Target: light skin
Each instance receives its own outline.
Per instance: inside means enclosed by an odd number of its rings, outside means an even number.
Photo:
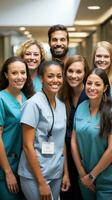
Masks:
[[[41,57],[40,50],[37,46],[37,45],[34,44],[34,45],[29,46],[26,50],[24,54],[24,58],[28,65],[28,67],[30,71],[32,78],[36,77],[37,75],[37,69],[40,64],[41,60]]]
[[[5,74],[6,78],[8,79],[9,83],[8,87],[5,89],[14,96],[18,100],[21,105],[22,101],[22,96],[20,94],[21,90],[23,87],[26,81],[27,76],[26,73],[26,67],[24,63],[17,61],[13,63],[11,63],[8,67],[8,73]],[[14,192],[15,193],[19,191],[19,189],[15,175],[14,175],[10,165],[8,161],[4,145],[2,140],[3,128],[4,127],[0,127],[0,165],[2,168],[5,174],[6,182],[8,188],[10,192]]]
[[[50,39],[49,45],[51,49],[51,53],[54,58],[59,58],[61,59],[66,56],[68,47],[67,34],[65,31],[63,31],[59,30],[61,31],[56,31],[52,33],[51,40]]]
[[[35,129],[30,126],[23,124],[23,147],[28,161],[31,169],[35,177],[39,188],[40,196],[41,200],[51,200],[51,192],[49,187],[44,177],[43,177],[41,169],[39,163],[36,153],[34,149],[35,131]],[[55,109],[56,106],[55,97],[57,94],[57,93],[62,85],[63,81],[62,74],[62,69],[57,65],[51,65],[45,69],[44,74],[41,78],[43,83],[43,89],[47,96],[53,108]],[[70,184],[69,181],[67,167],[66,163],[65,162],[64,169],[65,175],[64,175],[62,188],[63,190],[67,190],[68,189]],[[66,153],[66,148],[64,148],[64,153]],[[27,135],[26,133],[27,131]],[[66,158],[66,154],[65,157]],[[64,160],[66,161],[66,159]]]
[[[90,74],[88,78],[86,84],[86,92],[89,98],[90,104],[90,112],[91,116],[93,116],[98,112],[100,103],[102,98],[103,93],[106,91],[107,87],[108,86],[105,86],[102,79],[98,76],[94,74]],[[92,191],[95,192],[95,186],[91,179],[90,180],[89,175],[82,164],[76,138],[76,134],[74,130],[72,134],[72,138],[71,145],[73,158],[75,162],[80,178],[81,181],[83,185]],[[100,159],[96,165],[91,171],[90,173],[91,173],[96,177],[111,164],[112,146],[112,135],[110,134],[107,140],[108,141],[108,145],[107,148]]]
[[[85,73],[84,68],[84,67],[83,63],[78,61],[79,62],[75,62],[70,65],[67,70],[66,74],[66,78],[68,83],[72,88],[74,92],[74,98],[73,96],[74,101],[74,105],[76,106],[80,95],[82,91],[84,86],[83,81]]]
[[[104,69],[106,72],[108,70],[111,64],[111,61],[110,54],[106,48],[102,47],[99,47],[96,49],[95,58],[94,62],[97,67],[100,68]]]

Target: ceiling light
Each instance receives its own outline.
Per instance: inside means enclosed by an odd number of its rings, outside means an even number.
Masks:
[[[29,34],[29,31],[24,31],[24,34],[27,35]]]
[[[19,30],[21,31],[25,31],[27,29],[24,27],[20,27]]]
[[[28,34],[27,37],[28,38],[32,38],[32,34]]]
[[[74,27],[68,27],[67,30],[70,31],[75,31],[77,29]]]
[[[90,10],[98,10],[102,8],[99,6],[88,6],[87,8]]]
[[[80,38],[78,37],[84,38],[88,36],[90,34],[87,32],[70,32],[69,35],[69,37],[77,37]]]

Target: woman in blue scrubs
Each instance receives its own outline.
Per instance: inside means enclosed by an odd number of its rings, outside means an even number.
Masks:
[[[15,200],[22,199],[22,196],[20,196],[17,174],[17,172],[18,164],[22,147],[21,127],[20,123],[21,109],[21,105],[23,104],[25,100],[33,95],[33,87],[30,76],[29,74],[27,65],[24,60],[18,57],[9,57],[4,63],[1,70],[0,77],[0,199],[3,200]]]
[[[66,127],[66,112],[65,105],[57,98],[57,94],[62,85],[63,81],[63,75],[62,68],[61,64],[55,61],[46,61],[41,65],[40,69],[40,73],[43,85],[42,91],[38,92],[23,105],[22,112],[22,116],[21,121],[23,129],[23,151],[20,160],[18,172],[20,176],[20,180],[22,189],[27,200],[52,200],[58,200],[58,198],[62,181],[62,188],[66,191],[70,186],[69,180],[66,159],[65,139]],[[64,168],[64,174],[63,171],[63,166]]]
[[[72,141],[71,143],[73,159],[74,159],[79,174],[80,180],[80,186],[82,194],[84,200],[101,200],[112,199],[112,140],[112,100],[108,100],[110,93],[110,88],[109,81],[107,75],[104,70],[99,68],[95,68],[89,75],[86,82],[86,93],[89,99],[90,100],[86,100],[80,104],[76,112],[74,119],[74,130],[72,136]],[[108,115],[108,121],[106,118]]]
[[[30,73],[33,83],[33,84],[35,91],[36,92],[41,90],[42,88],[42,84],[39,74],[39,68],[41,63],[46,60],[46,55],[43,47],[42,44],[33,39],[29,39],[31,40],[28,40],[21,44],[20,48],[18,48],[17,53],[17,55],[23,58],[24,58],[27,63]]]
[[[61,191],[60,195],[60,199],[62,200],[66,200],[71,199],[69,200],[79,199],[81,200],[82,199],[80,190],[78,182],[78,173],[76,167],[74,166],[74,162],[72,158],[71,151],[71,135],[73,128],[73,118],[79,104],[88,98],[85,92],[84,85],[84,81],[88,73],[89,69],[88,64],[84,57],[83,57],[80,55],[75,55],[73,56],[68,58],[65,65],[64,78],[64,82],[62,87],[60,91],[60,95],[59,95],[61,99],[65,104],[67,109],[67,117],[68,115],[67,124],[66,144],[67,148],[67,156],[68,168],[70,180],[71,185],[68,191],[64,192],[65,191]]]

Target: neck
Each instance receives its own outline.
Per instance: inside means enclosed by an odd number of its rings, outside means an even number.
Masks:
[[[7,87],[6,90],[7,91],[11,94],[16,97],[20,94],[21,90],[14,89],[10,87]]]
[[[100,105],[101,101],[102,100],[97,99],[99,100],[90,100],[90,111],[91,115],[95,115],[99,110]]]
[[[37,77],[37,73],[38,75],[37,70],[37,69],[33,70],[30,70],[30,73],[32,80],[36,77]]]
[[[49,92],[44,89],[43,88],[43,92],[46,94],[49,101],[52,107],[55,108],[56,107],[56,103],[55,96],[57,95],[53,94],[49,93]]]
[[[78,96],[79,96],[84,88],[84,84],[82,82],[81,84],[74,88],[73,89],[73,95]]]

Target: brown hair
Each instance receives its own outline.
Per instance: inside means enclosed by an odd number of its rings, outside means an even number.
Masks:
[[[84,66],[85,75],[84,76],[84,83],[86,79],[87,74],[88,76],[89,71],[89,67],[87,62],[85,58],[80,55],[75,55],[70,57],[69,57],[66,62],[64,70],[64,78],[63,85],[59,93],[59,98],[65,103],[67,111],[67,116],[69,117],[71,109],[71,99],[73,94],[73,90],[71,86],[68,83],[66,79],[66,73],[70,65],[76,62],[81,62]]]

